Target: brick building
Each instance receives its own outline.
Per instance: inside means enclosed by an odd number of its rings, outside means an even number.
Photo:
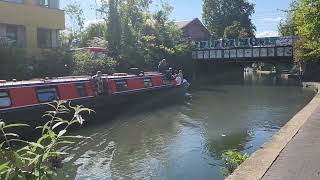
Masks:
[[[195,19],[187,21],[180,21],[176,22],[177,26],[183,31],[183,35],[184,37],[197,42],[204,41],[208,41],[211,35],[211,34],[208,30],[197,17]]]

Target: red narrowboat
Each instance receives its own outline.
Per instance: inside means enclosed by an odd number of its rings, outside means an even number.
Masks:
[[[135,75],[123,73],[118,73],[111,75],[105,75],[99,74],[93,77],[87,76],[65,77],[24,81],[0,81],[0,119],[7,121],[15,121],[33,124],[32,120],[28,119],[34,115],[41,115],[48,107],[48,103],[58,100],[64,100],[76,104],[80,104],[94,109],[108,105],[116,106],[125,103],[129,103],[134,97],[136,101],[145,97],[152,97],[161,94],[169,95],[173,92],[175,96],[183,96],[184,88],[173,80],[168,81],[163,74],[155,72],[146,72],[146,73]]]

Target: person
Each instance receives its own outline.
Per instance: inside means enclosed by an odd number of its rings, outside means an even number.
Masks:
[[[102,77],[102,72],[100,71],[98,71],[97,74],[92,77],[94,84],[94,91],[96,95],[101,95],[104,91],[104,85]]]
[[[178,76],[183,80],[184,78],[182,71],[183,70],[179,70]]]
[[[158,72],[163,73],[165,73],[166,70],[168,70],[168,64],[166,60],[167,59],[163,59],[163,60],[159,62],[158,68]]]

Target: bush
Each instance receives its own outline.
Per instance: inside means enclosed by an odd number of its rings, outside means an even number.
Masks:
[[[1,63],[0,70],[0,79],[17,79],[22,78],[26,76],[30,76],[25,72],[25,68],[27,63],[27,59],[25,58],[26,52],[22,49],[15,48],[11,47],[0,47],[0,65]]]
[[[70,74],[72,62],[72,58],[71,54],[62,49],[50,49],[46,50],[42,50],[41,54],[38,56],[31,58],[31,62],[33,69],[33,76],[36,77],[50,77],[65,76]]]
[[[100,71],[106,74],[110,74],[115,72],[115,68],[117,64],[117,62],[111,58],[106,59],[105,55],[101,55],[97,56],[93,53],[86,51],[78,51],[73,53],[73,60],[71,70],[71,74],[74,75],[91,75],[96,74],[97,71]]]
[[[69,144],[73,144],[72,140],[86,138],[79,136],[67,136],[67,132],[70,126],[76,124],[82,125],[84,121],[82,117],[83,113],[90,113],[92,110],[78,106],[74,107],[65,105],[67,104],[63,101],[55,102],[56,106],[52,105],[53,111],[48,111],[44,116],[50,120],[41,127],[42,131],[42,135],[36,142],[30,142],[19,139],[19,135],[7,132],[12,128],[29,126],[25,124],[10,124],[8,125],[4,122],[0,120],[0,133],[4,138],[3,142],[0,141],[0,179],[6,180],[9,179],[24,179],[33,180],[51,179],[55,174],[53,169],[61,168],[62,164],[61,165],[62,156],[67,154],[66,153],[58,151],[59,146]],[[73,116],[69,121],[61,119],[71,112],[73,112]],[[24,144],[22,148],[13,147],[11,143],[19,143]]]
[[[22,49],[11,47],[0,47],[0,79],[12,80],[11,79],[25,80],[33,78],[63,76],[70,74],[70,69],[72,62],[72,58],[70,54],[65,51],[61,49],[55,49],[41,50],[41,52],[31,54],[27,54],[24,49]]]
[[[230,151],[224,154],[225,167],[224,170],[224,175],[227,176],[228,176],[234,172],[240,164],[241,165],[248,157],[248,155],[233,151]]]

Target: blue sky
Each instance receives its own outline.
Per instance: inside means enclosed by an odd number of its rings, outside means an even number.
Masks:
[[[268,36],[272,36],[277,35],[277,27],[281,19],[285,18],[285,13],[281,11],[289,8],[289,5],[292,0],[248,0],[256,4],[255,9],[256,13],[252,16],[253,22],[257,28],[256,34],[261,37]],[[167,0],[174,8],[171,18],[177,21],[182,20],[188,20],[197,17],[202,20],[202,0]],[[84,8],[85,12],[86,20],[86,24],[100,20],[100,16],[96,17],[95,8],[95,1],[100,1],[98,0],[61,0],[61,8],[64,8],[65,5],[76,1],[81,3],[82,8]],[[160,0],[153,0],[155,4],[159,4]],[[154,7],[157,8],[157,6]]]

